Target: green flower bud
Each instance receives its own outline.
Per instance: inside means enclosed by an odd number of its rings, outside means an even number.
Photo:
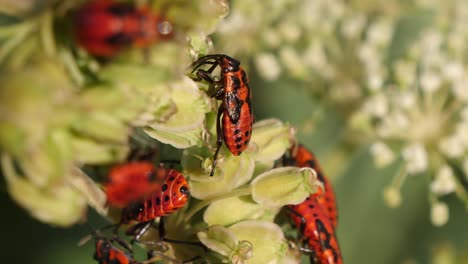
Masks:
[[[252,155],[246,152],[239,156],[233,156],[228,150],[223,147],[218,158],[218,164],[214,176],[210,178],[209,174],[211,166],[205,167],[207,168],[201,166],[204,161],[202,157],[212,156],[206,147],[201,148],[197,147],[193,147],[185,150],[182,157],[182,165],[184,168],[184,175],[190,176],[190,192],[192,196],[198,199],[207,199],[230,191],[244,184],[250,180],[253,175],[254,167],[254,161]]]
[[[168,144],[180,149],[187,148],[192,146],[201,144],[200,135],[203,131],[198,129],[190,131],[179,133],[174,133],[161,130],[154,130],[148,128],[143,130],[150,136],[157,139],[163,143]]]
[[[236,263],[244,263],[244,260],[248,259],[252,257],[252,244],[247,241],[239,241],[232,231],[222,226],[218,225],[214,225],[209,227],[208,231],[204,232],[199,232],[198,235],[199,240],[206,246],[212,250],[220,255],[223,262]]]
[[[117,160],[123,160],[128,155],[129,147],[125,145],[106,144],[89,139],[85,138],[77,137],[72,138],[72,144],[74,151],[75,158],[74,156],[75,161],[82,163],[93,164],[97,164],[108,163],[113,162]]]
[[[41,221],[52,224],[62,226],[69,226],[75,223],[84,217],[87,206],[86,201],[82,194],[72,186],[68,184],[64,176],[62,180],[58,180],[44,188],[41,188],[16,173],[13,164],[12,158],[4,154],[1,156],[1,163],[6,180],[8,192],[16,202],[27,210],[36,218]]]
[[[106,206],[107,199],[105,194],[103,190],[90,178],[82,171],[79,168],[76,167],[72,168],[70,177],[68,178],[68,182],[81,193],[84,198],[86,199],[88,204],[92,207],[99,213],[102,215],[107,215],[108,208]]]
[[[28,149],[28,151],[17,156],[19,165],[27,178],[34,184],[40,187],[46,187],[49,183],[61,178],[66,174],[66,170],[71,165],[72,149],[70,142],[70,135],[65,131],[61,131],[57,129],[57,130],[51,132],[44,143],[39,145],[35,148]]]
[[[162,86],[158,86],[158,84],[162,84],[171,79],[171,75],[168,69],[162,69],[153,65],[149,65],[125,63],[114,63],[102,69],[99,73],[99,76],[104,80],[108,81],[115,85],[122,87],[131,87],[133,91],[148,92],[159,94],[167,89]]]
[[[73,124],[73,129],[82,135],[87,136],[102,142],[110,142],[123,144],[128,141],[128,136],[130,128],[110,113],[100,112],[95,112],[84,116]]]
[[[71,121],[70,117],[73,116],[73,106],[70,106],[70,101],[74,100],[74,92],[75,88],[71,82],[67,79],[65,73],[60,66],[51,61],[43,60],[41,63],[31,64],[31,66],[17,70],[4,72],[0,76],[0,81],[2,84],[2,89],[0,89],[0,124],[10,131],[1,132],[0,144],[3,145],[11,146],[3,136],[12,138],[11,132],[17,133],[25,141],[11,148],[13,152],[18,153],[34,147],[42,143],[47,136],[52,126],[59,127],[66,125]]]
[[[276,160],[280,158],[291,145],[290,141],[293,136],[293,130],[291,126],[287,125],[276,119],[266,119],[258,122],[254,124],[252,133],[251,144],[257,144],[258,150],[255,156],[255,160],[259,162],[264,163],[272,164]]]
[[[226,228],[220,225],[214,225],[209,227],[208,231],[204,232],[199,232],[197,235],[200,241],[206,246],[212,250],[224,256],[227,256],[235,249],[239,242],[235,235]]]
[[[191,53],[192,53],[194,58],[198,57],[198,55],[204,54],[208,54],[214,49],[212,40],[205,35],[205,34],[197,32],[192,32],[189,36],[191,49]]]
[[[199,145],[202,143],[201,136],[201,132],[204,126],[205,115],[210,109],[210,102],[206,94],[201,92],[195,82],[189,78],[186,77],[181,80],[170,85],[171,91],[171,96],[178,111],[164,122],[154,122],[149,124],[149,128],[144,129],[148,134],[162,142],[170,144],[176,147],[186,148],[195,145]],[[183,138],[188,135],[187,139]],[[198,134],[197,139],[195,136]]]
[[[3,151],[11,154],[16,156],[25,151],[26,145],[26,132],[21,129],[14,124],[10,122],[5,122],[1,121],[0,124],[0,147]]]
[[[280,207],[289,204],[297,204],[303,201],[311,194],[316,192],[318,187],[323,185],[317,178],[316,172],[310,168],[284,167],[282,168],[273,169],[260,175],[251,183],[252,191],[252,197],[255,202],[268,207]]]
[[[211,203],[204,213],[203,219],[209,226],[217,224],[227,226],[242,220],[251,219],[256,219],[262,215],[264,210],[261,206],[253,201],[250,196],[244,196],[240,197],[233,197],[220,200]],[[227,212],[237,212],[235,213],[225,213]]]
[[[216,28],[221,19],[227,15],[229,11],[229,6],[226,0],[215,0],[213,1],[199,1],[181,2],[178,4],[171,4],[166,12],[166,16],[174,25],[174,27],[180,28],[184,28],[186,32],[202,32],[207,35],[211,34]],[[165,3],[161,3],[162,7]],[[173,1],[169,2],[173,3]]]
[[[240,241],[246,241],[252,245],[253,249],[243,256],[241,255],[234,255],[232,260],[239,259],[244,261],[236,263],[276,263],[284,257],[288,248],[288,245],[284,237],[284,235],[280,227],[271,222],[254,220],[248,220],[235,224],[227,229],[234,234]],[[244,249],[243,252],[247,252]]]
[[[139,92],[137,87],[131,87],[124,84],[120,85],[114,85],[111,87],[104,86],[90,87],[80,93],[77,103],[81,113],[84,115],[82,119],[88,118],[96,113],[99,115],[111,115],[115,120],[132,121],[145,110],[145,106],[148,101],[147,96],[141,92]]]
[[[145,126],[151,122],[157,121],[161,122],[167,120],[170,116],[174,114],[176,109],[171,97],[171,88],[168,82],[176,78],[168,70],[167,66],[164,68],[156,66],[145,66],[137,64],[114,64],[105,68],[101,73],[102,78],[112,83],[115,88],[109,90],[113,90],[114,98],[105,105],[109,105],[109,111],[125,120],[139,126]]]
[[[190,54],[187,49],[186,43],[172,42],[160,42],[151,46],[149,59],[148,63],[162,69],[171,71],[176,79],[180,77],[180,73],[184,71],[191,62]],[[140,53],[140,59],[141,57],[141,51]]]
[[[432,263],[441,263],[439,264],[446,263],[464,263],[463,261],[459,262],[457,262],[457,252],[456,248],[453,243],[454,242],[450,242],[446,241],[448,242],[439,242],[432,250]]]

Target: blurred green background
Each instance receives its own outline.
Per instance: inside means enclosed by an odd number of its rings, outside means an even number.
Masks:
[[[431,225],[429,217],[429,204],[427,200],[428,182],[417,176],[409,178],[402,189],[403,201],[401,208],[393,209],[386,207],[382,198],[382,191],[390,180],[395,168],[391,167],[384,170],[379,170],[373,167],[368,151],[368,146],[363,145],[346,157],[345,167],[338,167],[333,149],[339,139],[341,128],[338,118],[328,113],[317,114],[317,103],[299,85],[287,81],[271,83],[266,83],[255,77],[255,73],[251,73],[252,85],[255,101],[255,112],[258,120],[270,117],[277,117],[299,127],[314,114],[320,116],[314,126],[319,126],[318,132],[312,128],[309,133],[298,131],[300,140],[314,151],[323,165],[324,170],[332,180],[335,187],[340,215],[339,220],[338,235],[345,263],[350,264],[380,263],[384,264],[405,263],[463,263],[461,255],[468,255],[468,231],[466,227],[468,218],[461,203],[451,195],[445,200],[450,206],[450,219],[447,225],[439,228]],[[1,194],[2,213],[1,240],[2,263],[58,264],[63,263],[74,264],[93,263],[93,242],[81,247],[77,246],[78,241],[89,232],[85,225],[66,229],[44,225],[31,218],[27,213],[12,202],[4,190]],[[453,251],[459,257],[453,262],[434,262],[432,257],[436,249],[443,247],[449,252]],[[91,223],[96,226],[106,224],[102,218],[91,212]]]

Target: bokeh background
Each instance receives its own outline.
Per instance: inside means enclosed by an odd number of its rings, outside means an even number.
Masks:
[[[254,98],[254,111],[257,120],[273,117],[278,118],[296,127],[298,139],[316,153],[325,172],[332,181],[338,201],[339,215],[338,235],[344,260],[348,264],[368,263],[397,264],[431,263],[435,264],[468,263],[468,220],[466,194],[467,171],[463,173],[463,160],[467,153],[465,149],[460,157],[455,157],[456,165],[462,172],[456,179],[460,191],[436,195],[438,201],[445,203],[450,210],[447,222],[437,227],[431,217],[434,193],[431,184],[437,176],[438,166],[431,166],[434,159],[430,158],[428,168],[418,172],[416,176],[408,176],[398,190],[401,195],[398,205],[389,207],[384,198],[384,191],[407,160],[398,155],[406,139],[394,145],[394,139],[369,130],[377,130],[378,125],[392,110],[369,118],[370,125],[360,131],[350,124],[368,100],[377,96],[390,96],[387,91],[411,92],[422,97],[427,93],[422,76],[427,63],[430,73],[442,78],[440,73],[454,60],[461,66],[462,81],[468,74],[468,12],[467,1],[364,1],[329,1],[341,6],[332,23],[324,17],[308,24],[299,16],[307,16],[307,12],[299,13],[301,5],[308,6],[309,16],[333,14],[323,1],[272,1],[268,3],[249,3],[250,1],[234,0],[230,2],[232,12],[212,35],[215,52],[228,54],[240,59],[248,71]],[[2,214],[0,249],[2,263],[32,263],[43,264],[66,263],[92,263],[92,242],[78,248],[77,243],[89,231],[83,225],[66,228],[54,227],[38,222],[13,202],[3,187],[0,194]],[[356,55],[360,45],[369,45],[369,29],[380,20],[390,23],[391,31],[383,31],[385,41],[377,43],[378,64],[374,70]],[[434,81],[442,87],[433,96],[449,95],[445,105],[456,104],[458,108],[440,130],[441,135],[451,134],[458,120],[457,116],[468,100],[463,98],[463,93],[442,81]],[[430,54],[415,44],[412,52],[406,53],[426,30],[439,32],[441,52],[445,57],[438,62],[423,62]],[[398,157],[385,166],[376,166],[370,149],[376,141],[387,143]],[[399,56],[417,65],[415,86],[401,81],[394,63]],[[363,21],[355,40],[345,39],[338,31],[354,14],[362,16]],[[322,65],[308,64],[302,51],[311,43],[319,43],[323,49],[326,63]],[[432,151],[438,140],[423,141],[431,157],[452,157],[441,151]],[[451,51],[449,40],[457,35],[463,40],[461,51]],[[349,94],[343,79],[351,80],[360,95],[354,97]],[[318,74],[313,69],[327,66],[335,70],[332,77]],[[105,222],[91,208],[89,221],[97,224]],[[331,32],[318,30],[312,26],[331,24]],[[283,46],[297,52],[296,56],[284,55]],[[266,54],[274,60],[267,64],[258,57]],[[269,44],[266,34],[281,39]],[[331,44],[338,45],[336,54],[326,48]],[[368,76],[379,76],[381,80],[376,83]],[[463,82],[463,89],[468,91],[467,82]],[[461,32],[450,34],[456,28]],[[458,22],[449,20],[456,17]],[[305,2],[318,3],[306,5]]]

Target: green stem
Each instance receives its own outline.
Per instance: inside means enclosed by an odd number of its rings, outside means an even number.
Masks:
[[[31,32],[36,29],[36,26],[34,22],[37,22],[35,18],[34,20],[28,22],[23,25],[17,27],[17,30],[14,35],[3,43],[0,47],[0,62],[2,62],[8,55],[11,52],[26,39]]]
[[[4,175],[5,175],[6,180],[8,186],[9,185],[14,181],[17,176],[13,167],[12,158],[8,155],[4,153],[0,155],[0,163],[3,170],[2,170]]]
[[[85,83],[85,78],[83,74],[80,70],[73,56],[70,52],[69,50],[61,50],[60,55],[65,66],[69,72],[70,75],[75,82],[76,83],[81,86]]]
[[[55,43],[53,33],[53,16],[52,12],[49,10],[42,15],[40,22],[41,39],[44,49],[45,53],[50,56],[54,55],[56,51]]]
[[[219,200],[234,197],[249,195],[251,194],[251,188],[249,185],[248,187],[237,189],[227,193],[214,197],[210,199],[204,200],[199,203],[189,210],[185,217],[185,222],[187,222],[200,210],[212,203]]]
[[[408,174],[406,170],[406,166],[404,163],[400,168],[398,174],[393,178],[392,183],[391,185],[398,189],[400,189],[404,182]]]
[[[0,38],[10,37],[10,35],[15,35],[19,33],[17,32],[29,31],[30,29],[35,27],[37,22],[36,19],[32,18],[32,19],[9,25],[2,26],[0,29]]]

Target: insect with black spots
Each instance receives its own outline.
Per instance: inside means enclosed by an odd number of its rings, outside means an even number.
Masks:
[[[208,82],[215,91],[212,97],[222,101],[218,109],[216,126],[217,134],[217,147],[214,155],[212,169],[209,176],[213,176],[216,168],[218,154],[223,142],[231,153],[235,156],[240,155],[247,147],[250,141],[254,119],[252,108],[252,95],[247,75],[243,68],[240,66],[240,62],[224,54],[214,54],[202,57],[191,64],[192,73],[196,72],[192,80],[199,81],[203,80]],[[221,69],[220,80],[215,80],[212,74],[218,65]],[[205,65],[212,65],[206,70],[199,68]]]
[[[290,158],[284,158],[284,165],[291,165],[301,167],[309,167],[315,170],[319,179],[324,183],[324,190],[320,189],[317,193],[312,194],[301,203],[296,205],[287,205],[292,220],[300,233],[300,240],[308,245],[309,249],[302,249],[312,254],[311,259],[311,263],[328,264],[342,264],[343,262],[336,234],[337,218],[338,216],[335,196],[331,185],[323,173],[319,165],[315,156],[302,145],[291,147],[290,154]]]
[[[105,58],[110,57],[115,55],[125,48],[132,46],[140,48],[146,48],[157,41],[170,38],[172,31],[172,25],[158,14],[150,10],[148,6],[137,7],[129,3],[113,1],[114,0],[96,0],[88,2],[77,11],[74,22],[74,33],[78,44],[88,51],[92,55]]]

